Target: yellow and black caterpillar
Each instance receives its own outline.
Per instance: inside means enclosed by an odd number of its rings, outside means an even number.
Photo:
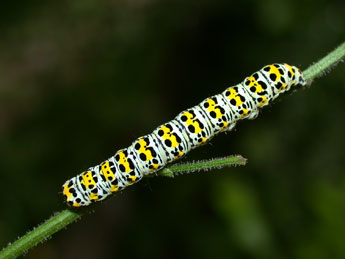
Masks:
[[[154,173],[169,163],[180,158],[192,149],[204,144],[219,132],[230,131],[239,119],[253,119],[257,117],[259,108],[267,105],[281,94],[297,84],[305,85],[306,81],[302,73],[297,67],[286,64],[272,64],[264,67],[245,79],[242,83],[230,87],[220,94],[207,98],[199,104],[180,113],[173,120],[159,126],[150,134],[138,138],[127,148],[117,151],[115,155],[98,165],[87,170],[67,181],[63,186],[63,193],[68,204],[73,207],[87,206],[93,202],[103,200],[111,194],[121,190],[138,181],[145,175]]]

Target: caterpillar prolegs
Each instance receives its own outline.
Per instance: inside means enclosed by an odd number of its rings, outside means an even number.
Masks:
[[[281,94],[297,84],[305,85],[306,81],[298,68],[287,64],[272,64],[264,67],[245,79],[242,83],[229,87],[223,93],[207,98],[199,104],[180,113],[172,120],[159,126],[150,134],[138,138],[127,148],[117,151],[115,155],[98,165],[90,168],[69,180],[63,186],[63,193],[68,204],[73,207],[87,206],[93,202],[103,200],[111,194],[121,190],[138,181],[145,175],[154,173],[169,163],[180,158],[193,149],[207,142],[218,133],[233,129],[237,121],[243,119],[253,119],[257,117],[259,108],[267,105]]]

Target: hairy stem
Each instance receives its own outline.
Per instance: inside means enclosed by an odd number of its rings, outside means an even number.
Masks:
[[[66,209],[63,211],[54,215],[49,219],[39,226],[26,234],[7,247],[3,249],[0,253],[0,258],[3,259],[12,258],[16,258],[26,252],[31,248],[35,246],[39,243],[42,242],[58,231],[65,227],[79,218],[83,213]]]
[[[226,167],[240,165],[245,165],[247,160],[238,154],[237,156],[230,156],[222,158],[216,158],[211,160],[192,162],[187,163],[175,164],[166,168],[165,168],[158,172],[158,175],[169,177],[175,177],[173,176],[189,173],[203,171],[207,171],[213,169],[220,169]]]
[[[326,73],[324,72],[329,72],[333,67],[337,65],[338,62],[343,61],[343,60],[345,56],[345,42],[344,42],[334,50],[317,62],[313,64],[304,71],[303,72],[305,79],[310,82],[317,77],[320,77]]]
[[[47,239],[55,233],[75,221],[88,211],[90,211],[89,207],[76,210],[74,209],[67,209],[54,215],[38,227],[29,232],[1,251],[0,256],[1,259],[10,258],[15,258],[23,254],[33,247]],[[162,175],[160,176],[172,177],[176,176],[180,173],[192,172],[204,170],[204,171],[216,168],[220,168],[239,165],[244,165],[247,161],[241,156],[230,156],[223,158],[219,158],[208,161],[199,161],[191,163],[172,165],[162,170],[155,175]]]

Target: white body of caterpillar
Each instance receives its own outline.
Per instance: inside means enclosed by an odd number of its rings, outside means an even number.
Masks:
[[[93,202],[103,200],[111,194],[121,190],[138,181],[145,175],[154,173],[169,163],[180,158],[191,150],[205,143],[218,133],[232,130],[237,121],[243,119],[253,119],[257,117],[260,108],[267,105],[282,93],[287,91],[297,84],[305,85],[306,81],[302,73],[297,67],[286,64],[272,64],[264,67],[247,78],[241,83],[227,88],[224,92],[206,99],[199,104],[180,113],[173,120],[159,126],[150,134],[138,138],[127,148],[117,151],[115,155],[98,165],[87,170],[65,182],[63,186],[63,194],[69,206],[74,207],[87,206]]]

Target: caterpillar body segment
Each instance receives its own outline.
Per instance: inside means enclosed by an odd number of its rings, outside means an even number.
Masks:
[[[200,145],[205,144],[210,137],[214,135],[211,125],[207,116],[198,105],[192,108],[182,112],[175,118],[183,126],[184,130],[188,136],[191,148],[194,148]]]
[[[162,166],[163,165],[167,163],[167,159],[163,149],[161,149],[161,144],[160,144],[158,139],[157,138],[154,134],[150,134],[139,138],[135,141],[132,144],[138,155],[140,161],[143,167],[143,171],[147,172],[145,171],[153,172],[159,170]]]
[[[74,207],[87,206],[96,201],[103,200],[113,193],[121,190],[139,181],[145,175],[154,173],[169,163],[182,157],[192,149],[204,144],[218,133],[233,130],[238,120],[256,118],[259,113],[259,109],[269,104],[282,93],[287,91],[297,84],[307,85],[302,73],[297,67],[286,64],[272,64],[264,67],[250,76],[245,78],[242,83],[229,87],[222,93],[205,99],[199,104],[180,113],[172,120],[159,126],[150,134],[137,138],[129,147],[117,151],[114,156],[98,165],[87,170],[65,182],[63,186],[63,194],[69,206]]]
[[[154,131],[152,134],[156,135],[156,136],[161,144],[161,146],[167,158],[167,163],[174,161],[180,158],[186,154],[191,148],[191,144],[188,135],[185,131],[182,125],[176,120],[173,120],[160,126],[156,129]]]
[[[234,128],[236,124],[235,115],[233,111],[227,103],[224,96],[221,94],[219,94],[206,99],[198,105],[203,110],[207,117],[210,123],[214,135],[224,131],[229,131]]]
[[[235,115],[235,120],[244,119],[248,118],[249,119],[253,119],[257,117],[258,115],[258,109],[253,98],[249,93],[247,90],[243,85],[243,83],[242,83],[235,86],[232,86],[226,89],[223,93],[223,95],[227,101],[227,103],[233,111]]]

